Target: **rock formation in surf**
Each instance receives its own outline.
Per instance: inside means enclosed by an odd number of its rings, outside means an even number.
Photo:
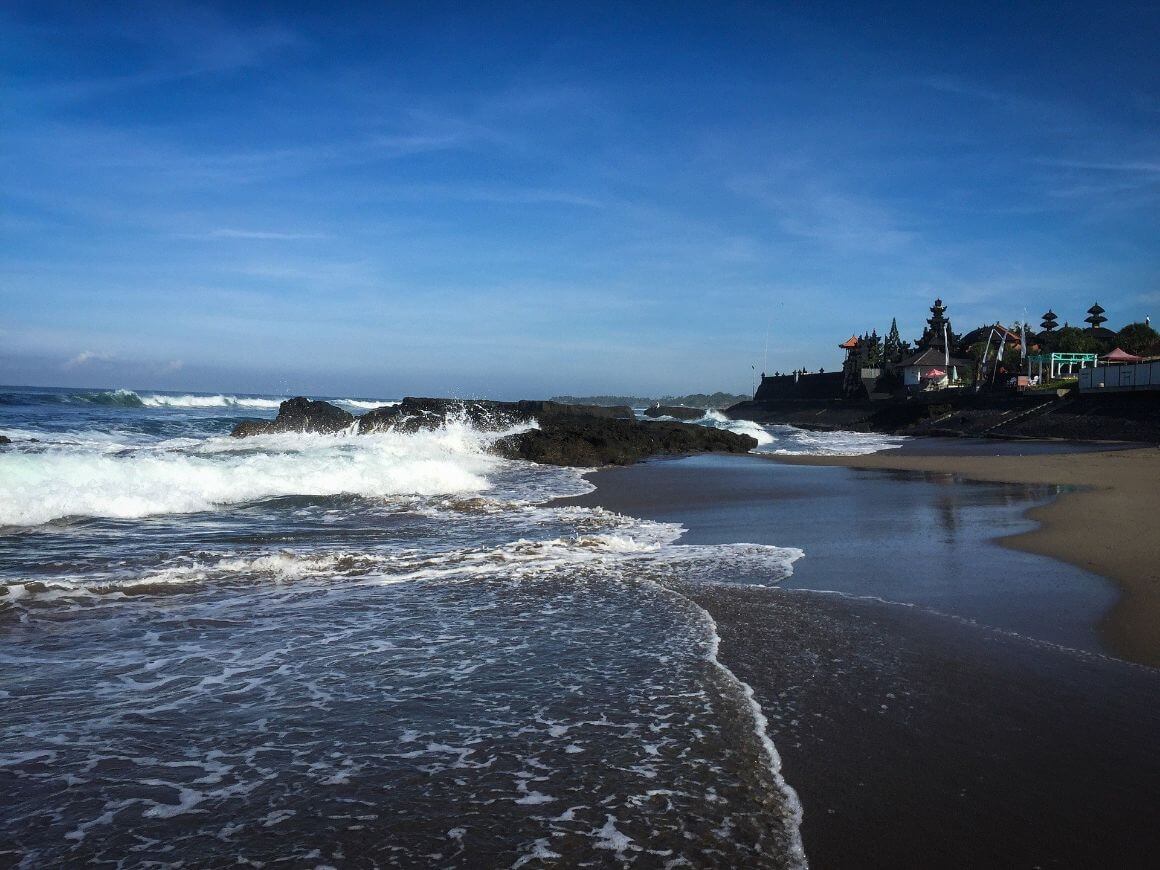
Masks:
[[[643,415],[653,418],[665,416],[678,420],[695,420],[705,416],[706,411],[704,409],[681,406],[676,406],[656,405],[645,410]]]
[[[364,434],[386,431],[410,432],[439,427],[449,420],[462,419],[481,429],[499,431],[535,421],[539,427],[501,437],[492,448],[501,456],[547,464],[582,467],[629,464],[649,456],[712,452],[745,453],[758,445],[751,436],[682,423],[639,423],[630,408],[569,405],[547,401],[506,402],[407,397],[396,405],[380,407],[357,418],[329,403],[297,397],[283,403],[274,421],[243,421],[231,432],[235,437],[286,432],[312,432],[331,433],[344,430],[357,421],[357,433]]]
[[[304,432],[328,434],[345,430],[357,419],[354,415],[327,402],[311,400],[304,397],[297,397],[282,402],[276,419],[272,421],[248,420],[237,425],[231,434],[236,437],[243,437],[253,435],[292,432]]]

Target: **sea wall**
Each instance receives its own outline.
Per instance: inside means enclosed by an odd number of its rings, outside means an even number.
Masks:
[[[1160,391],[1087,396],[1073,394],[993,392],[954,390],[883,402],[801,401],[753,401],[741,403],[726,410],[726,416],[768,424],[787,424],[807,429],[876,432],[892,434],[1016,438],[1055,438],[1075,440],[1109,440],[1160,443]]]
[[[842,371],[821,373],[808,373],[796,375],[763,376],[761,383],[755,395],[756,401],[821,401],[839,399],[842,393],[843,377]]]

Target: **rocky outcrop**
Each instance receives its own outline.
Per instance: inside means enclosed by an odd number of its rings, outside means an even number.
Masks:
[[[716,451],[742,454],[757,446],[756,440],[746,435],[682,423],[637,423],[630,408],[570,405],[547,401],[505,402],[408,397],[396,405],[375,409],[357,418],[328,403],[299,397],[283,402],[274,421],[242,421],[231,433],[236,437],[282,432],[335,432],[345,430],[357,421],[357,433],[364,434],[387,431],[413,432],[425,428],[436,428],[449,420],[462,419],[483,430],[501,431],[534,421],[539,427],[500,438],[492,448],[502,456],[547,464],[584,467],[628,464],[653,455],[669,455]]]
[[[678,420],[696,420],[701,418],[707,413],[704,409],[681,406],[673,406],[657,405],[647,409],[643,412],[645,416],[652,418],[657,418],[666,416]]]
[[[276,419],[272,421],[244,421],[236,426],[231,433],[234,437],[244,437],[253,435],[292,432],[302,432],[327,434],[341,431],[350,427],[356,418],[350,413],[327,402],[311,400],[304,397],[297,397],[282,402]]]
[[[502,438],[495,446],[496,451],[506,457],[560,466],[593,467],[608,465],[626,465],[654,455],[675,455],[705,452],[745,453],[757,446],[756,439],[742,434],[683,423],[642,423],[626,420],[560,416],[540,422],[540,428]]]
[[[6,436],[0,435],[0,445],[6,445],[12,443],[10,438]]]
[[[501,402],[488,400],[465,400],[407,397],[396,405],[372,410],[359,419],[359,431],[363,433],[394,429],[409,431],[441,425],[447,419],[462,418],[481,429],[502,429],[535,419],[541,422],[563,418],[634,419],[632,408],[588,405],[571,405],[548,401]]]

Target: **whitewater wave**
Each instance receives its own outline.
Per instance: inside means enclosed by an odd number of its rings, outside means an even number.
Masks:
[[[277,409],[285,399],[279,398],[242,397],[222,394],[214,395],[196,395],[192,394],[182,395],[147,394],[139,396],[144,407],[156,407],[202,409],[222,408]]]
[[[800,429],[786,425],[774,425],[767,428],[774,436],[772,442],[759,446],[756,452],[784,455],[817,455],[850,456],[863,455],[901,448],[910,439],[906,436],[901,436],[845,431],[813,431]]]
[[[117,569],[41,579],[12,579],[1,585],[0,604],[79,604],[85,598],[180,594],[212,584],[295,583],[305,581],[386,584],[426,581],[528,580],[552,576],[579,566],[591,571],[648,579],[659,584],[702,582],[710,565],[714,574],[738,582],[749,576],[760,585],[778,584],[792,575],[794,563],[804,555],[801,549],[752,544],[680,545],[676,542],[686,532],[679,524],[635,519],[596,508],[562,509],[527,507],[512,521],[535,520],[534,514],[562,511],[595,527],[592,531],[539,540],[522,538],[502,544],[452,548],[444,551],[409,549],[378,552],[317,551],[202,552],[180,557],[148,570]],[[631,575],[616,573],[631,563]]]
[[[752,452],[776,455],[829,455],[840,456],[861,455],[899,448],[907,441],[908,437],[844,431],[812,431],[781,424],[763,425],[747,420],[734,420],[715,410],[708,410],[702,418],[690,422],[695,424],[751,436],[759,443]]]
[[[717,410],[707,410],[702,418],[693,422],[700,425],[727,430],[739,434],[749,435],[758,441],[758,450],[774,442],[774,436],[764,427],[749,420],[731,420]]]
[[[493,486],[487,476],[503,461],[486,451],[505,432],[483,433],[457,421],[437,429],[410,433],[387,432],[371,435],[271,435],[241,440],[222,437],[190,442],[186,440],[115,452],[82,447],[55,447],[39,452],[6,452],[0,455],[0,525],[31,526],[71,516],[126,518],[204,511],[218,507],[293,495],[316,496],[351,494],[367,497],[410,495],[422,496],[481,493]]]
[[[224,394],[187,394],[141,393],[125,389],[73,393],[64,398],[73,403],[141,408],[202,409],[218,409],[277,410],[288,397],[270,397]],[[399,400],[373,400],[350,398],[327,399],[335,405],[343,406],[355,413],[397,405]]]

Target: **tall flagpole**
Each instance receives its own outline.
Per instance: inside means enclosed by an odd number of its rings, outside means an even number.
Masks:
[[[994,335],[994,329],[992,328],[988,335],[987,341],[982,356],[977,379],[975,386],[977,393],[981,388],[981,383],[985,376],[991,340]]]

